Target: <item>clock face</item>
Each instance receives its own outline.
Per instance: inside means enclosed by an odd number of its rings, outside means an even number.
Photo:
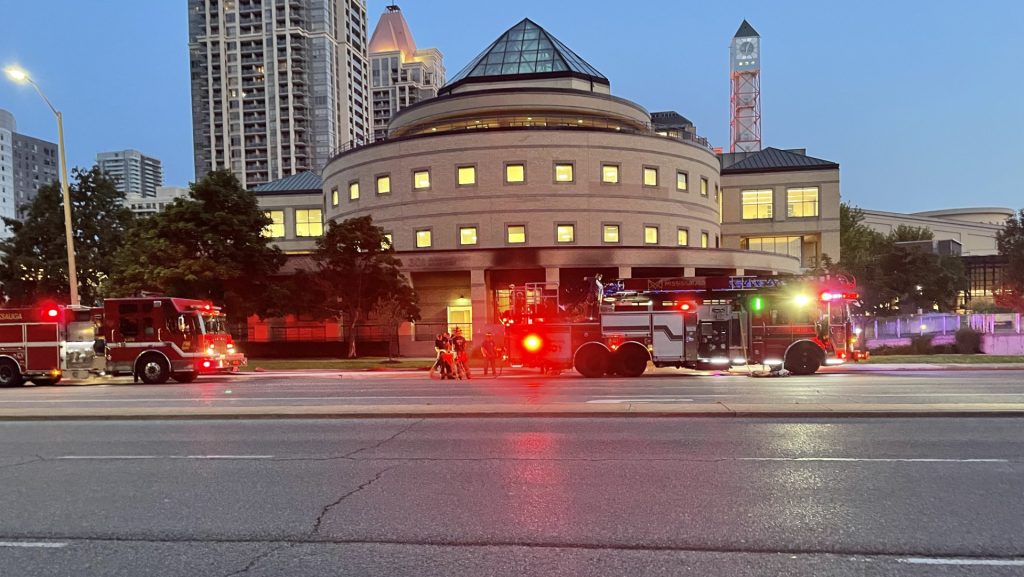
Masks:
[[[754,53],[755,47],[751,41],[748,40],[741,43],[739,47],[739,51],[743,56],[748,57]]]

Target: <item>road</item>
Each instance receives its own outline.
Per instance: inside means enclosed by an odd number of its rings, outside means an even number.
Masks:
[[[683,407],[752,407],[879,406],[911,407],[915,405],[940,404],[950,407],[971,405],[1024,408],[1024,370],[892,371],[864,373],[836,373],[778,378],[753,378],[741,374],[723,375],[698,375],[669,371],[633,379],[587,379],[569,376],[550,377],[528,376],[448,381],[430,380],[421,373],[346,373],[323,371],[253,373],[202,378],[191,384],[132,385],[129,379],[119,379],[108,385],[32,387],[0,390],[0,412],[36,410],[40,415],[80,409],[136,410],[141,409],[281,407],[293,409],[332,406],[361,407],[469,407],[487,405],[491,407],[548,408],[571,407],[595,410],[653,405]]]
[[[0,574],[24,576],[246,576],[300,575],[485,577],[493,575],[556,576],[987,576],[1024,574],[1024,434],[1019,419],[646,419],[642,418],[502,419],[436,419],[113,421],[0,422]]]

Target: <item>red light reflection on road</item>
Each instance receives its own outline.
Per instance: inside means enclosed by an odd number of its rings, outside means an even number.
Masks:
[[[558,535],[572,528],[574,524],[570,473],[559,459],[560,453],[555,433],[539,431],[513,433],[505,436],[506,453],[510,458],[506,461],[508,468],[505,482],[508,499],[508,519],[519,526],[537,532],[538,536]]]

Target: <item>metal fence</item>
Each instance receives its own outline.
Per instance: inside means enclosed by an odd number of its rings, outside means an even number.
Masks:
[[[918,315],[906,315],[895,317],[857,317],[853,323],[861,329],[864,339],[875,339],[905,338],[924,335],[954,335],[960,328],[969,327],[981,333],[996,334],[1022,334],[1022,319],[1020,313],[990,314],[977,314],[961,315],[949,313],[929,313]]]

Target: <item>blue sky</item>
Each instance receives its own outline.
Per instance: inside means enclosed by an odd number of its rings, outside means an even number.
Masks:
[[[1024,207],[1024,2],[993,0],[965,1],[795,0],[700,2],[693,0],[630,2],[599,0],[518,0],[511,2],[452,0],[408,0],[399,3],[419,46],[440,48],[450,76],[508,27],[529,16],[576,51],[611,80],[613,94],[637,101],[650,110],[674,109],[690,119],[717,146],[728,147],[729,94],[728,43],[744,17],[762,36],[762,127],[765,146],[807,148],[809,154],[841,163],[843,198],[866,208],[911,211],[967,206]],[[0,37],[0,64],[17,63],[27,68],[64,115],[70,164],[91,166],[98,151],[133,147],[163,160],[166,184],[183,185],[193,179],[186,0],[52,0],[46,3],[5,0],[0,6],[4,32]],[[0,106],[14,113],[22,133],[57,140],[53,116],[31,90],[1,81]],[[369,2],[370,32],[387,1]]]

